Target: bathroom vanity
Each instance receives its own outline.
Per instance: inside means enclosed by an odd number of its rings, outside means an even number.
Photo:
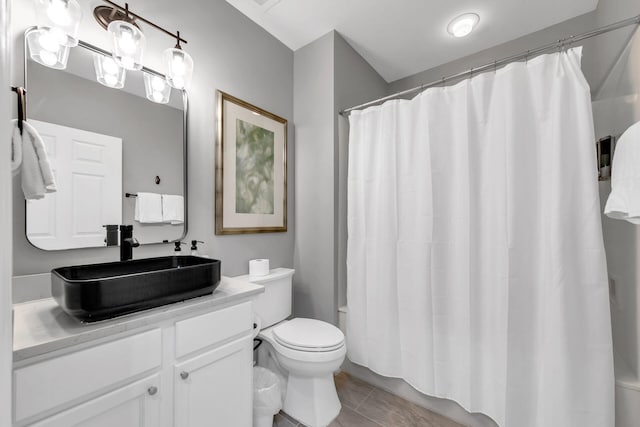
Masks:
[[[89,426],[194,427],[201,426],[250,427],[252,423],[252,342],[253,320],[251,299],[263,291],[262,286],[223,277],[220,286],[210,295],[105,321],[88,324],[82,323],[64,313],[51,298],[14,305],[13,423],[15,427],[28,426],[48,427]]]

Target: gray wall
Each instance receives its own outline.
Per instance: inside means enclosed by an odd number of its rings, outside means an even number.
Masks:
[[[224,275],[238,275],[248,272],[248,259],[269,258],[273,267],[293,267],[294,224],[294,211],[295,165],[293,129],[293,52],[224,1],[183,1],[178,8],[173,0],[140,0],[130,5],[133,11],[172,29],[179,29],[188,42],[184,47],[194,59],[195,69],[193,83],[190,91],[190,114],[188,122],[189,142],[189,232],[187,239],[205,240],[200,251],[222,261],[222,270]],[[222,90],[289,120],[288,133],[288,156],[290,160],[288,174],[288,231],[284,233],[222,236],[214,236],[214,168],[216,108],[216,89]],[[45,272],[57,266],[110,261],[118,258],[118,248],[107,248],[46,252],[18,242],[14,246],[14,275]],[[13,40],[17,59],[14,67],[13,84],[22,84],[22,35],[24,30],[35,22],[32,4],[27,1],[15,2],[13,13]],[[144,63],[152,69],[162,70],[161,53],[165,49],[174,45],[172,39],[157,31],[146,28],[147,46]],[[107,34],[94,22],[91,12],[87,10],[80,28],[80,37],[90,43],[109,50]],[[134,250],[134,257],[145,257],[170,254],[174,245],[149,245]],[[22,225],[24,217],[22,203],[17,203],[14,212],[14,236],[24,242]]]
[[[387,88],[386,83],[353,49],[339,34],[333,31],[295,52],[294,103],[296,130],[296,211],[297,215],[296,232],[294,306],[296,316],[313,317],[337,324],[337,307],[346,302],[346,183],[346,172],[348,148],[344,136],[347,131],[346,120],[338,116],[339,111],[351,105],[363,102],[373,96],[382,96]]]
[[[51,69],[29,60],[28,67],[29,118],[112,136],[122,138],[122,224],[133,224],[136,238],[142,243],[154,243],[179,239],[183,235],[184,225],[156,224],[141,224],[133,220],[135,199],[124,197],[124,193],[150,192],[164,194],[183,194],[183,111],[164,105],[155,103],[122,90],[113,90],[98,83],[95,79],[91,81],[66,72]],[[14,203],[21,205],[22,194],[18,180],[14,185]],[[16,244],[23,245],[24,234],[16,236]],[[155,184],[155,175],[162,179],[159,185]],[[174,90],[172,96],[183,96]],[[16,218],[16,225],[20,218],[19,214]],[[18,265],[22,262],[16,259]]]
[[[336,308],[337,300],[334,257],[335,245],[334,226],[335,200],[334,191],[335,155],[334,126],[334,31],[296,51],[294,57],[294,116],[296,131],[296,237],[294,260],[296,272],[294,279],[294,316],[311,317],[334,323],[337,318]]]

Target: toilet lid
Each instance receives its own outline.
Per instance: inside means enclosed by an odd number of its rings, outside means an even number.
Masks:
[[[295,318],[274,328],[273,333],[274,338],[282,345],[286,347],[303,351],[328,351],[336,349],[340,347],[344,344],[344,335],[341,330],[330,324],[319,320],[302,318]]]

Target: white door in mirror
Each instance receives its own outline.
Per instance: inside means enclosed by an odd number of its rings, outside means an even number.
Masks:
[[[28,120],[38,131],[44,141],[58,186],[57,193],[46,194],[44,199],[27,201],[26,227],[28,240],[37,247],[48,250],[104,246],[105,232],[103,224],[122,224],[122,139],[115,137],[35,120]]]

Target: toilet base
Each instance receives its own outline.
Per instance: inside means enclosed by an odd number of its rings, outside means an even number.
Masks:
[[[329,375],[320,377],[300,377],[289,373],[286,395],[283,407],[283,411],[300,422],[309,427],[326,427],[337,417],[341,409],[341,405],[336,390],[333,375]]]

